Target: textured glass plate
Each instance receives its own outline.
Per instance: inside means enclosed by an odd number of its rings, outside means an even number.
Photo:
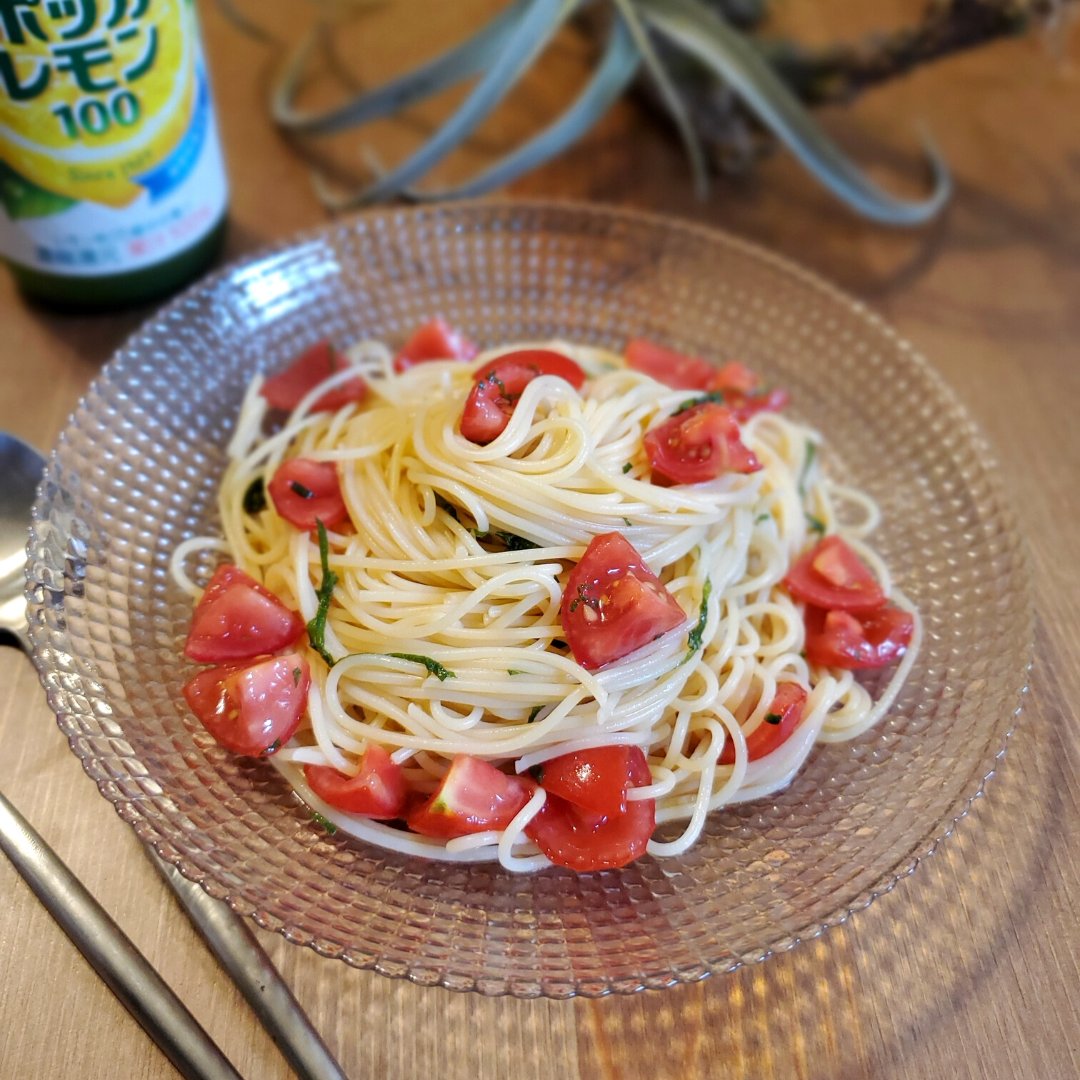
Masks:
[[[105,368],[63,432],[37,504],[30,546],[31,636],[40,673],[61,726],[89,775],[144,841],[238,911],[327,956],[421,983],[524,996],[596,995],[672,985],[755,961],[833,926],[890,888],[950,833],[999,761],[1025,682],[1033,630],[1029,578],[1013,521],[995,483],[988,449],[943,383],[915,353],[863,307],[790,264],[716,232],[641,215],[559,204],[486,203],[374,213],[327,227],[208,279],[152,319]],[[791,788],[778,796],[714,815],[696,849],[673,861],[641,860],[625,870],[578,876],[560,869],[519,877],[490,866],[447,865],[396,856],[321,830],[269,765],[231,756],[216,746],[184,708],[179,690],[190,670],[180,655],[191,607],[167,576],[169,553],[181,539],[214,530],[214,491],[243,387],[254,371],[275,369],[320,336],[342,343],[370,335],[393,342],[438,312],[483,344],[557,336],[619,348],[630,335],[645,335],[705,356],[740,358],[792,392],[792,412],[827,434],[834,470],[875,495],[885,514],[876,542],[926,619],[926,643],[905,690],[885,722],[853,743],[819,747]]]

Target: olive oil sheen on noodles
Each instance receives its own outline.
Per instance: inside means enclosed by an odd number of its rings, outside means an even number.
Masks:
[[[108,309],[166,296],[202,272],[218,252],[224,232],[228,190],[193,0],[0,0],[0,251],[25,293],[51,304],[82,309]]]

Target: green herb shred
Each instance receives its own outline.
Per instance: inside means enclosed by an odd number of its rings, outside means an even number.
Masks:
[[[430,657],[418,654],[400,653],[393,652],[386,655],[396,658],[421,664],[426,668],[429,673],[435,676],[441,681],[456,677],[454,672],[448,669],[440,663]]]
[[[677,416],[697,406],[708,403],[718,403],[722,404],[724,401],[724,393],[720,390],[716,390],[694,398],[690,398],[683,401],[671,415]]]
[[[335,662],[325,645],[325,634],[326,622],[333,595],[338,579],[337,574],[329,568],[329,544],[325,527],[320,519],[316,519],[322,576],[321,583],[316,592],[318,603],[316,615],[306,625],[311,646],[331,668]]]
[[[518,397],[521,395],[512,395],[508,394],[505,384],[498,376],[493,368],[479,381],[485,381],[492,385],[496,386],[499,390],[502,396],[509,399]]]
[[[824,536],[827,530],[824,522],[819,518],[807,512],[806,511],[805,515],[808,526],[810,530]]]
[[[627,517],[624,516],[622,519],[627,527],[632,527],[633,525],[632,521]]]
[[[303,673],[301,667],[294,667],[292,670],[292,674],[294,686],[298,686]]]
[[[631,471],[633,466],[631,462],[626,462],[622,467],[623,474],[627,474]]]
[[[806,442],[806,449],[803,466],[798,483],[798,491],[801,497],[806,495],[805,486],[816,455],[817,449],[816,444],[808,439]]]
[[[526,674],[525,670],[519,669],[507,669],[507,675],[514,676]]]
[[[764,512],[757,515],[754,522],[756,524],[769,520],[770,516],[769,514]]]
[[[765,722],[774,725],[779,725],[783,719],[781,714],[769,712],[764,717]]]
[[[454,504],[450,502],[441,494],[435,493],[434,498],[437,507],[443,510],[456,521],[458,520],[458,509]]]
[[[516,534],[499,530],[483,531],[473,528],[469,530],[476,540],[482,541],[490,538],[499,541],[510,551],[528,550],[537,548],[541,546]]]
[[[597,598],[591,597],[588,592],[589,587],[587,583],[582,583],[578,585],[578,594],[571,603],[569,607],[569,611],[572,615],[582,603],[594,608],[594,610],[599,610],[602,602]]]
[[[515,551],[534,549],[540,546],[539,545],[521,536],[507,532],[498,531],[494,534],[507,546],[508,550]]]
[[[295,480],[290,482],[290,489],[298,496],[306,500],[310,499],[314,496],[314,492],[303,484]]]
[[[711,579],[706,578],[703,588],[698,621],[688,635],[688,648],[687,659],[702,647],[702,637],[706,625],[708,613],[708,602],[711,595]]]
[[[259,513],[266,508],[267,502],[264,477],[259,476],[252,480],[245,492],[242,505],[245,512],[251,516]]]
[[[530,711],[527,722],[531,724],[534,722],[539,714],[545,706],[541,705],[536,705]]]
[[[319,825],[325,830],[327,834],[333,836],[337,831],[337,826],[318,812],[312,812],[312,820],[315,824]]]

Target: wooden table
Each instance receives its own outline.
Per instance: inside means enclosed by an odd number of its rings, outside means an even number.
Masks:
[[[750,180],[718,183],[708,204],[694,201],[679,151],[636,106],[622,105],[581,147],[514,186],[514,193],[573,197],[662,211],[715,224],[791,255],[870,303],[931,358],[992,441],[1031,548],[1039,617],[1031,694],[1001,772],[951,840],[912,877],[847,925],[762,965],[682,989],[595,1001],[522,1001],[453,994],[350,969],[260,931],[261,940],[352,1077],[570,1079],[581,1077],[1060,1078],[1080,1075],[1080,849],[1080,728],[1076,703],[1080,698],[1080,440],[1075,410],[1080,403],[1080,52],[1074,39],[1021,40],[953,60],[878,92],[828,120],[831,130],[884,181],[914,191],[914,121],[927,120],[956,173],[957,195],[943,219],[921,232],[892,232],[863,223],[832,201],[783,154],[774,155]],[[246,1077],[288,1077],[285,1063],[136,848],[137,840],[81,771],[50,715],[29,664],[15,650],[0,650],[0,785],[83,879],[184,999]],[[42,1079],[170,1076],[172,1069],[81,959],[5,860],[0,865],[0,1076]],[[271,57],[206,5],[203,17],[234,191],[230,254],[245,252],[328,217],[311,193],[304,164],[274,131],[263,110]],[[25,305],[5,275],[0,280],[0,424],[45,448],[90,380],[146,312],[91,318],[53,316]],[[531,79],[515,106],[500,114],[489,140],[499,145],[542,115],[549,84]],[[387,70],[417,47],[386,15],[375,64]],[[820,40],[839,25],[834,3],[799,4],[800,32]],[[280,0],[259,8],[285,26],[309,9]],[[565,42],[552,63],[580,67],[585,48]],[[384,125],[379,138],[408,138],[402,126]],[[446,26],[455,5],[429,5]]]

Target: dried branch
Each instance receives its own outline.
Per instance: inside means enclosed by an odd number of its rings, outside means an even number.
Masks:
[[[813,105],[850,101],[860,92],[905,74],[922,65],[1000,39],[1025,33],[1033,24],[1051,18],[1064,0],[933,0],[919,24],[852,45],[840,45],[816,52],[806,51],[791,43],[763,43],[763,49],[777,71],[804,102]]]

